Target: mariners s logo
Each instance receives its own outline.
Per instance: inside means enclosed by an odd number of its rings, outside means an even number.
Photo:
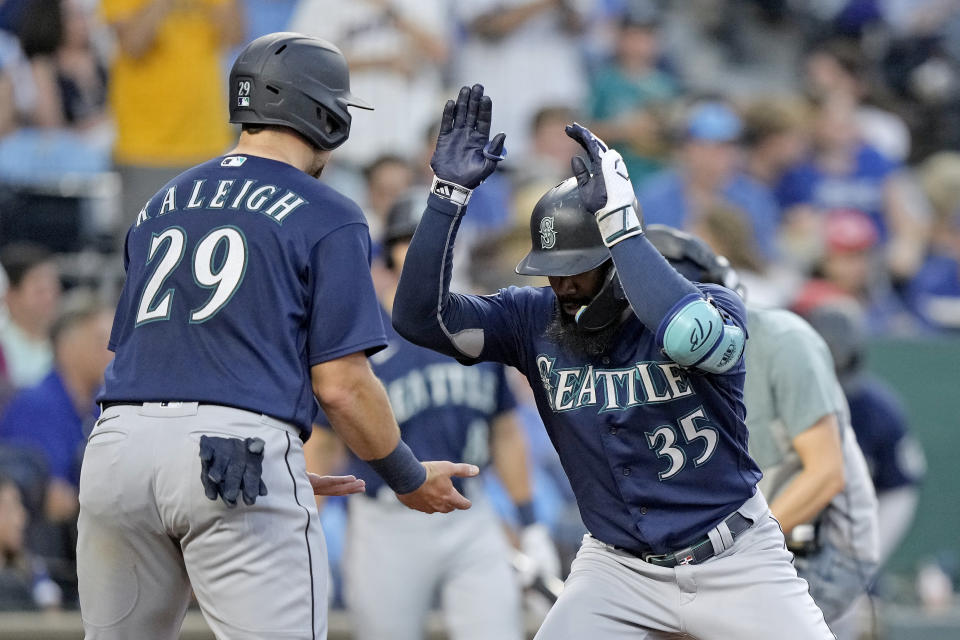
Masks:
[[[556,233],[554,229],[554,218],[551,216],[547,216],[542,219],[539,227],[541,243],[541,247],[546,250],[551,249],[555,246],[556,240]]]

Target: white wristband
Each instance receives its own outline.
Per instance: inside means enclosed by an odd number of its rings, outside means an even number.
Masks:
[[[596,213],[597,222],[604,242],[607,247],[611,247],[626,238],[642,234],[642,227],[638,214],[632,205],[609,211],[603,210]]]
[[[472,194],[472,190],[452,182],[442,180],[434,176],[431,188],[431,193],[448,200],[461,207],[465,206],[468,202]]]

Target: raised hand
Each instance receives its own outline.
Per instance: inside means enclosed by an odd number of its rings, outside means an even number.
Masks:
[[[490,134],[492,111],[491,97],[483,95],[483,85],[475,84],[472,88],[465,86],[461,89],[456,101],[448,100],[444,108],[436,147],[430,163],[438,180],[458,186],[467,191],[474,189],[496,169],[497,163],[505,157],[504,148],[505,133],[499,133],[491,141]]]
[[[479,468],[472,464],[460,463],[454,463],[447,461],[422,462],[427,471],[427,477],[423,484],[415,491],[403,494],[397,494],[398,499],[409,508],[427,513],[433,513],[437,512],[446,513],[458,509],[469,509],[472,503],[457,491],[452,484],[451,477],[473,477],[479,473]]]
[[[577,123],[573,123],[565,128],[567,135],[579,143],[587,153],[589,164],[580,156],[574,156],[571,161],[571,167],[576,177],[582,201],[588,210],[594,213],[605,244],[609,247],[628,237],[642,233],[642,217],[635,197],[635,193],[622,157],[617,151],[611,149],[588,129]]]

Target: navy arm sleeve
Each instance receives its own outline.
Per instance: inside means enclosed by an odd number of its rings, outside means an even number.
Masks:
[[[502,293],[489,296],[463,295],[449,292],[454,241],[462,216],[456,205],[432,194],[407,253],[394,301],[392,323],[399,334],[413,343],[450,356],[468,365],[487,359],[518,367],[521,352],[519,314],[515,313],[511,298]]]
[[[644,235],[638,235],[620,242],[611,247],[611,253],[626,296],[636,316],[650,331],[656,332],[662,323],[670,314],[675,305],[687,296],[701,296],[700,291],[689,281],[677,272]]]
[[[739,299],[734,303],[735,294],[714,296],[706,293],[678,273],[649,241],[644,235],[637,235],[619,242],[610,249],[625,295],[638,319],[656,335],[656,342],[666,355],[683,367],[693,367],[709,373],[722,374],[736,371],[744,349],[746,334],[742,303]]]

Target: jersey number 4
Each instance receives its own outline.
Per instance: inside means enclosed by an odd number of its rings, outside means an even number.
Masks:
[[[716,448],[718,437],[717,429],[710,425],[702,406],[678,420],[679,430],[688,446],[700,438],[705,441],[703,451],[694,459],[694,463],[697,468],[707,462],[712,456]],[[681,471],[686,466],[687,458],[684,449],[673,445],[677,444],[677,429],[671,425],[663,425],[652,432],[646,434],[649,446],[660,457],[667,458],[670,463],[668,468],[658,474],[661,481],[671,478]]]
[[[191,311],[189,318],[190,323],[202,323],[211,318],[229,302],[243,280],[247,263],[247,249],[245,237],[237,227],[227,225],[211,230],[198,242],[193,252],[191,263],[193,278],[197,285],[213,290],[205,303]],[[147,258],[147,265],[157,259],[156,266],[143,290],[136,318],[136,326],[150,322],[169,319],[175,291],[172,287],[160,292],[169,275],[178,267],[186,252],[187,238],[185,230],[175,225],[152,237]]]

